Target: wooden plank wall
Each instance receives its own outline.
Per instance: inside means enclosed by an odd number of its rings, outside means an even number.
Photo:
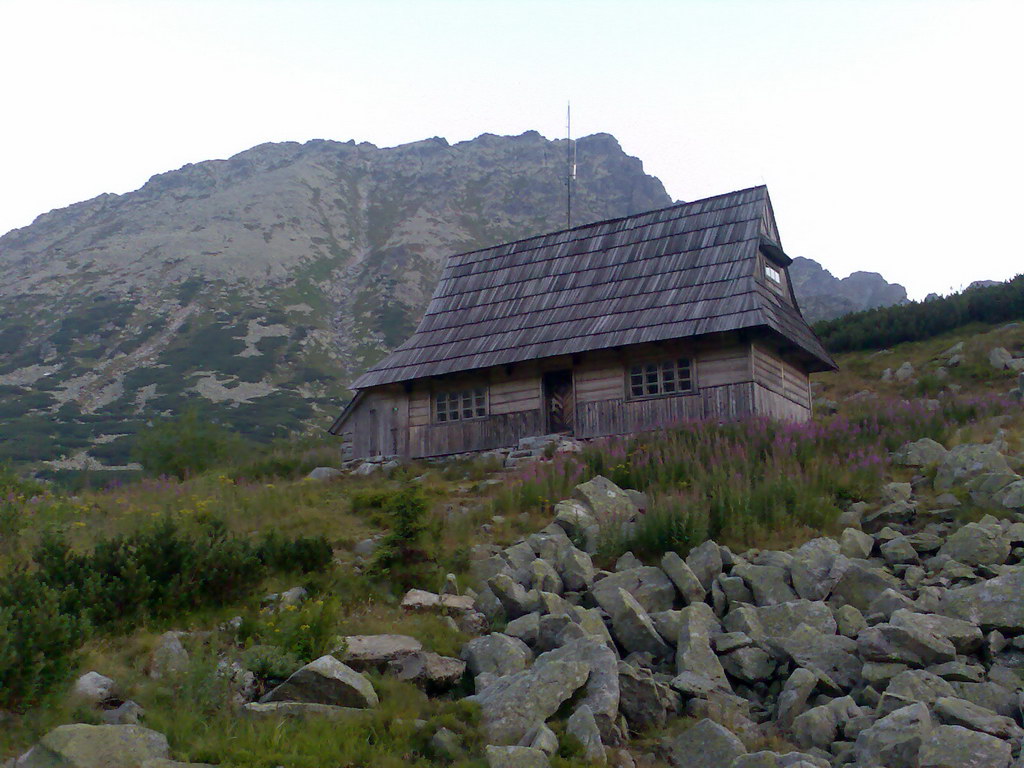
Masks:
[[[711,347],[698,350],[696,357],[696,366],[697,384],[699,388],[714,387],[743,382],[752,381],[750,350],[749,344],[736,344],[728,347]]]
[[[541,409],[541,379],[535,367],[520,366],[509,373],[502,369],[494,369],[490,372],[489,395],[490,415],[495,416]]]
[[[542,410],[536,410],[495,415],[485,419],[409,427],[409,450],[412,458],[435,456],[513,446],[523,437],[543,434]]]
[[[809,407],[799,404],[780,394],[770,390],[759,383],[754,383],[754,401],[758,415],[779,420],[801,422],[809,420],[811,416],[811,411]]]
[[[768,391],[788,401],[807,412],[806,419],[810,416],[811,400],[809,376],[791,363],[785,360],[773,349],[762,343],[754,343],[753,350],[754,381]]]
[[[611,351],[582,355],[574,365],[568,358],[520,364],[511,369],[497,368],[476,374],[416,383],[409,392],[397,387],[385,392],[369,393],[348,426],[353,435],[353,456],[408,452],[413,458],[513,446],[523,437],[542,434],[545,430],[541,383],[543,371],[573,367],[576,401],[576,435],[583,438],[651,430],[688,420],[717,418],[734,419],[757,413],[779,419],[802,420],[810,417],[809,378],[795,366],[781,359],[771,347],[760,342],[752,345],[737,338],[720,339],[713,343],[686,343],[653,345],[638,352]],[[697,393],[632,401],[627,399],[627,366],[634,361],[670,358],[679,354],[694,357]],[[457,389],[486,383],[489,393],[489,418],[433,425],[431,411],[433,388]]]
[[[695,394],[633,401],[611,400],[578,404],[576,436],[585,438],[638,432],[664,428],[681,422],[709,418],[735,419],[750,415],[754,406],[752,382],[740,382],[710,387],[703,387]]]
[[[574,369],[575,396],[577,404],[584,403],[598,402],[615,399],[623,399],[625,395],[625,365],[621,355],[608,352],[601,352],[586,355]]]
[[[435,392],[456,390],[481,386],[488,387],[489,412],[492,416],[541,409],[541,389],[540,378],[534,367],[528,370],[525,366],[508,374],[503,368],[482,372],[476,375],[432,381],[416,382],[409,397],[409,426],[422,427],[430,425],[433,419],[432,405]]]
[[[421,383],[417,382],[409,395],[409,423],[410,427],[424,426],[430,423],[431,419],[431,393],[428,387]]]
[[[352,438],[352,455],[356,457],[366,457],[378,455],[404,455],[408,449],[408,434],[409,398],[400,388],[394,387],[375,392],[368,392],[346,425],[346,432],[351,430]]]

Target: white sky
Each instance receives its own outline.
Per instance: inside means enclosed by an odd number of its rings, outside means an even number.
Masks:
[[[1024,211],[1024,2],[929,0],[705,1],[343,0],[23,1],[0,0],[0,232],[28,224],[39,213],[101,194],[136,189],[154,174],[206,159],[226,157],[262,142],[319,138],[368,141],[383,147],[439,135],[454,143],[483,133],[516,134],[532,128],[553,139],[564,136],[565,101],[572,99],[574,135],[609,132],[679,199],[690,200],[763,182],[769,185],[787,253],[815,258],[840,277],[861,268],[905,284],[913,297],[1024,272],[1024,250],[1016,236]]]

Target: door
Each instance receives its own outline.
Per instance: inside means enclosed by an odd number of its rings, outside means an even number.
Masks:
[[[368,412],[367,421],[367,448],[368,456],[375,456],[380,455],[380,433],[379,435],[380,425],[377,409],[372,407]]]
[[[575,407],[572,374],[571,370],[545,372],[543,376],[543,387],[546,418],[546,429],[548,433],[573,433],[574,425]]]

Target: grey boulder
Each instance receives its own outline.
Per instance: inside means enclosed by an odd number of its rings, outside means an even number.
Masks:
[[[529,669],[500,678],[471,698],[480,705],[483,728],[490,742],[499,745],[510,745],[519,743],[526,733],[538,723],[546,720],[587,681],[590,669],[586,663],[545,658],[545,654]]]
[[[1024,600],[1020,599],[1024,591],[1024,569],[1019,567],[1001,576],[969,586],[945,591],[940,602],[940,612],[944,615],[980,626],[985,631],[996,629],[1016,634],[1024,631]]]
[[[71,724],[61,726],[46,734],[40,741],[14,763],[19,768],[136,768],[149,759],[166,759],[170,757],[169,745],[163,734],[137,725],[101,725]]]
[[[940,697],[933,704],[934,715],[944,724],[961,726],[999,738],[1019,742],[1022,736],[1022,730],[1012,718],[1000,715],[990,710],[959,698],[951,697]]]
[[[661,638],[650,617],[637,600],[623,589],[619,589],[618,601],[620,608],[612,615],[613,635],[628,653],[649,653],[656,657],[664,657],[670,654],[671,650]]]
[[[984,525],[972,522],[965,525],[949,536],[939,551],[939,555],[943,555],[969,566],[999,565],[1007,561],[1011,549],[1010,542],[998,525]]]
[[[547,768],[549,762],[547,754],[541,750],[530,747],[520,746],[504,746],[488,745],[485,749],[485,758],[489,768]]]
[[[594,717],[604,742],[610,745],[616,743],[618,738],[615,725],[621,698],[616,654],[598,637],[590,635],[571,641],[541,657],[545,661],[571,661],[585,663],[589,670],[580,704],[588,705]]]
[[[901,663],[917,667],[921,667],[953,661],[956,657],[956,650],[953,644],[947,639],[934,634],[919,626],[912,625],[898,626],[886,622],[865,629],[857,635],[857,649],[862,658],[869,661]]]
[[[598,475],[587,482],[577,485],[573,491],[572,497],[584,505],[600,526],[610,522],[628,522],[633,520],[640,511],[629,495],[605,477]]]
[[[669,761],[676,768],[720,768],[731,765],[733,760],[748,752],[737,736],[719,724],[709,719],[703,719],[672,740],[669,749]]]
[[[1011,761],[1011,745],[1007,742],[989,735],[969,730],[960,726],[941,725],[935,728],[924,740],[920,748],[917,765],[922,768],[1008,768]]]
[[[462,648],[461,657],[467,664],[469,671],[475,676],[487,674],[499,677],[519,672],[527,668],[533,657],[533,653],[525,643],[520,640],[501,633],[493,633],[473,639]]]
[[[114,680],[94,671],[90,671],[78,678],[73,687],[72,694],[75,698],[93,705],[98,705],[117,696],[117,687]]]
[[[982,473],[1007,473],[1011,471],[1004,457],[995,446],[987,444],[965,444],[953,447],[939,464],[934,483],[935,489],[941,491],[949,490],[956,485]]]
[[[264,703],[283,701],[296,701],[356,708],[372,708],[377,706],[379,701],[373,686],[365,676],[329,655],[325,655],[297,670],[283,683],[272,690],[260,700]]]
[[[710,590],[714,579],[723,572],[723,561],[720,548],[714,541],[708,540],[691,550],[684,561],[698,579],[705,590]]]
[[[592,764],[602,766],[606,764],[607,760],[604,746],[593,713],[588,705],[582,703],[566,721],[566,732],[576,738],[583,747],[583,756],[586,761]]]
[[[441,656],[435,653],[423,651],[407,655],[389,662],[387,670],[390,675],[400,679],[415,683],[431,691],[445,690],[458,684],[462,678],[466,668],[466,663],[459,659]]]
[[[918,768],[918,754],[922,745],[934,728],[927,706],[919,702],[892,712],[860,732],[855,741],[854,754],[857,765],[866,767],[883,766],[887,768]]]
[[[895,463],[915,467],[926,467],[938,464],[945,458],[948,452],[941,444],[929,438],[924,438],[903,444],[894,454],[893,459]]]
[[[620,695],[620,711],[625,718],[631,731],[637,732],[664,727],[668,714],[667,700],[668,692],[656,681],[652,672],[648,669],[621,661],[617,664]]]
[[[422,643],[413,637],[394,634],[380,634],[378,635],[366,635],[348,636],[343,639],[342,650],[335,651],[341,661],[357,671],[384,667],[390,662],[418,652],[422,650]]]
[[[674,552],[666,552],[662,559],[661,567],[675,585],[687,604],[698,602],[702,602],[705,598],[707,591],[687,564]]]
[[[676,594],[676,587],[668,577],[660,568],[645,566],[614,573],[596,582],[591,589],[591,593],[598,604],[611,616],[615,616],[622,608],[622,601],[619,590],[623,590],[633,596],[648,614],[672,609]]]

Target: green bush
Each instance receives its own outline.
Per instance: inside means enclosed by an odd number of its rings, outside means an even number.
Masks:
[[[257,644],[245,649],[242,653],[240,662],[243,667],[254,674],[264,689],[283,681],[302,666],[303,662],[298,656],[276,645],[264,644]]]
[[[223,522],[215,519],[199,520],[185,525],[167,516],[131,534],[100,540],[90,551],[76,552],[59,533],[45,533],[31,555],[35,571],[13,570],[0,576],[0,708],[17,706],[35,699],[61,681],[73,665],[73,653],[86,636],[86,629],[127,631],[136,623],[153,618],[167,618],[205,607],[229,604],[247,596],[270,571],[322,570],[331,561],[331,549],[321,537],[290,539],[277,536],[259,543],[229,533]],[[280,626],[283,645],[301,657],[322,654],[333,639],[334,609],[316,601],[302,612],[285,611]]]
[[[243,441],[222,427],[204,418],[195,410],[189,410],[179,418],[165,421],[139,432],[135,439],[134,455],[147,471],[159,475],[172,475],[182,479],[202,472],[237,455],[244,447]]]
[[[168,516],[141,530],[98,542],[90,553],[76,553],[62,536],[51,533],[44,536],[33,555],[41,582],[61,591],[64,611],[86,614],[97,625],[171,615],[209,605],[228,603],[240,598],[266,574],[252,542],[228,534],[222,521],[210,520],[185,530]]]
[[[87,622],[82,614],[67,614],[61,610],[60,592],[40,582],[33,574],[20,570],[0,581],[0,709],[15,709],[35,701],[65,679],[76,666],[76,652],[87,634]]]
[[[305,537],[301,536],[291,539],[286,538],[274,529],[266,534],[256,550],[257,556],[261,562],[273,570],[285,572],[298,572],[305,573],[321,571],[331,563],[333,556],[332,548],[323,535]]]
[[[0,465],[0,498],[18,498],[23,500],[44,494],[47,489],[43,484],[33,480],[22,478],[9,467],[4,465]]]
[[[326,654],[337,651],[343,643],[338,634],[340,608],[339,599],[333,597],[308,599],[301,603],[282,606],[273,605],[243,619],[237,633],[238,642],[251,648],[272,648],[277,650],[251,651],[246,658],[263,659],[260,663],[268,668],[279,663],[286,667],[285,662],[293,659],[298,662],[297,666],[314,660]],[[252,669],[253,673],[260,674],[256,669]]]
[[[361,489],[352,493],[350,502],[352,514],[371,514],[381,512],[392,503],[399,490],[393,487],[386,486],[384,487],[373,487]]]
[[[372,570],[378,573],[387,573],[393,581],[404,587],[413,582],[423,572],[419,566],[431,559],[425,547],[427,505],[419,486],[409,484],[387,499],[383,509],[389,529],[374,554]]]

